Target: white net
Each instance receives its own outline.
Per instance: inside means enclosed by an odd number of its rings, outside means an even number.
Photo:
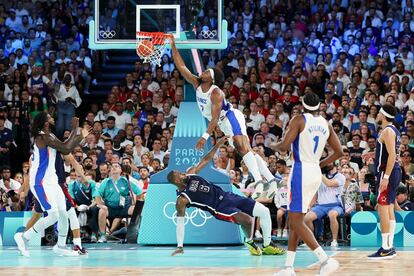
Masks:
[[[170,42],[168,36],[164,33],[136,32],[136,49],[138,56],[143,59],[144,62],[148,62],[152,64],[152,65],[156,65],[161,66],[161,59],[165,49],[168,43]],[[149,54],[145,55],[139,50],[141,45],[142,47],[144,41],[148,41],[152,43],[153,47],[153,51]],[[143,46],[147,47],[147,43]]]

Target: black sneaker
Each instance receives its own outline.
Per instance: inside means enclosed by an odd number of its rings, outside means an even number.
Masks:
[[[77,245],[75,245],[73,249],[74,251],[78,252],[79,255],[88,255],[88,251],[83,247],[81,248]]]
[[[384,249],[381,247],[378,251],[368,256],[369,259],[377,260],[388,259],[394,258],[396,255],[396,253],[394,249],[393,248],[389,249]]]

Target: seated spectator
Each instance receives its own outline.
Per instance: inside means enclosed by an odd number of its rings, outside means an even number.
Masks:
[[[397,191],[396,195],[397,195],[396,199],[398,204],[396,206],[396,210],[399,211],[410,211],[414,210],[414,203],[408,200],[408,190],[405,185],[401,185],[397,188]]]
[[[278,189],[274,198],[274,202],[277,208],[277,216],[276,214],[277,221],[277,230],[276,237],[287,238],[288,236],[287,226],[288,226],[287,216],[288,194],[288,189],[287,185],[288,179],[288,174],[284,174],[281,182],[282,186]],[[283,224],[283,219],[285,216],[286,220],[286,221],[284,225]]]
[[[342,192],[341,197],[343,202],[343,206],[346,214],[350,214],[354,211],[361,211],[362,209],[361,205],[364,203],[363,199],[362,194],[358,185],[355,179],[353,178],[354,172],[352,168],[345,168],[340,171],[344,175],[346,180]]]
[[[17,181],[11,178],[11,168],[7,166],[3,166],[2,171],[2,177],[0,180],[0,210],[13,211],[20,211],[22,207],[20,203],[20,192],[21,184]]]
[[[116,127],[116,121],[114,116],[109,116],[106,121],[107,127],[103,129],[102,134],[106,134],[110,136],[111,140],[112,139],[119,133],[120,130],[121,129]]]
[[[310,210],[305,216],[305,222],[309,228],[313,231],[314,227],[313,223],[316,219],[321,220],[328,216],[330,221],[330,226],[332,234],[332,238],[331,247],[337,247],[338,245],[337,241],[339,226],[337,219],[337,217],[343,215],[344,211],[342,205],[341,206],[340,192],[343,188],[345,184],[346,180],[344,175],[338,172],[336,167],[332,164],[327,168],[323,169],[327,172],[322,176],[322,182],[319,188],[316,196],[317,200],[317,204],[313,207]]]
[[[133,184],[128,182],[126,178],[121,176],[122,171],[121,169],[121,165],[117,163],[112,163],[110,171],[110,177],[103,180],[97,191],[97,195],[95,199],[97,204],[97,208],[99,208],[99,215],[98,219],[100,235],[98,242],[106,242],[106,224],[107,218],[126,218],[132,214],[137,197],[142,194],[141,188]],[[113,226],[109,232],[110,233],[115,230]]]
[[[0,164],[6,165],[10,165],[10,150],[12,146],[13,140],[14,140],[12,130],[5,127],[5,118],[2,116],[0,116]]]

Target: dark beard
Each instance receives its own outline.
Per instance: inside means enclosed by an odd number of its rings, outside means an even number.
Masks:
[[[380,120],[377,122],[380,127],[382,124],[382,120]]]

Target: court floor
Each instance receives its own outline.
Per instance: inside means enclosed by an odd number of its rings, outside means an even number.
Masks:
[[[88,245],[89,256],[66,258],[54,255],[50,247],[36,248],[31,249],[31,258],[20,257],[14,247],[3,247],[0,251],[0,275],[42,275],[46,276],[59,275],[134,275],[266,275],[271,275],[284,265],[285,256],[251,256],[243,246],[223,247],[186,247],[184,255],[172,257],[173,247],[153,247],[133,245],[115,245],[111,244],[95,245]],[[355,248],[341,248],[337,250],[326,249],[328,254],[335,257],[342,265],[338,273],[342,275],[395,275],[402,276],[414,275],[414,248],[399,251],[398,256],[392,260],[370,261],[365,257],[372,251],[368,248],[359,249]],[[308,249],[302,248],[298,251],[295,263],[295,268],[298,275],[315,275],[319,268],[316,257]]]

